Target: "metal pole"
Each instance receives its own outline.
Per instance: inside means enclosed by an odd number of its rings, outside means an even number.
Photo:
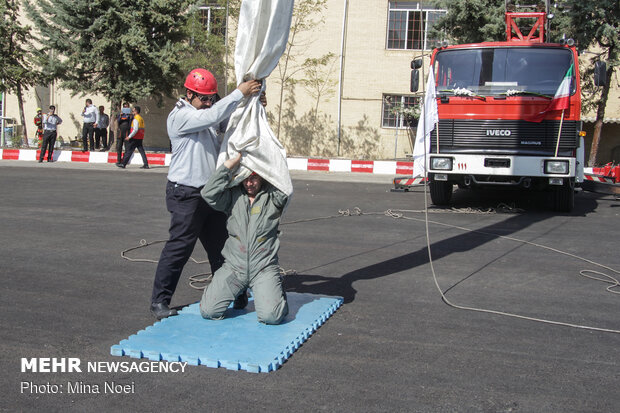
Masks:
[[[398,137],[398,132],[400,121],[400,114],[397,114],[396,120],[395,137],[395,147],[394,158],[396,161],[397,157],[397,153]]]
[[[225,91],[224,96],[228,96],[228,84],[227,80],[228,64],[228,35],[229,29],[228,31],[229,19],[229,0],[227,0],[226,5],[225,31],[225,57],[224,80],[224,87]]]
[[[340,64],[339,73],[338,101],[338,114],[337,119],[338,125],[338,129],[337,156],[340,156],[341,137],[342,127],[342,96],[343,88],[344,66],[344,57],[346,30],[346,25],[348,5],[348,0],[344,0],[343,17],[342,27],[341,42]]]
[[[426,92],[425,87],[426,83],[425,78],[425,69],[424,71],[425,63],[424,54],[423,50],[421,54],[422,60],[422,65],[421,69],[422,77],[422,102],[423,106],[422,115],[423,140],[424,150],[424,172],[422,178],[427,178],[426,184],[428,184],[428,177],[427,156],[426,129],[426,109],[425,105],[426,97]],[[419,121],[418,126],[419,128]]]

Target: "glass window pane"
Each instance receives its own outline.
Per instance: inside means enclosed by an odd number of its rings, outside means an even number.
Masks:
[[[559,48],[484,48],[484,49],[450,50],[439,52],[436,57],[438,90],[445,89],[466,88],[478,94],[485,95],[493,95],[504,93],[508,90],[520,90],[544,94],[553,95],[557,89],[572,62],[572,56],[568,50]]]
[[[407,49],[421,49],[423,44],[423,29],[424,25],[422,19],[424,14],[423,12],[411,11],[408,17],[408,36]]]
[[[387,47],[390,49],[405,49],[406,24],[407,12],[399,11],[390,11],[390,17],[388,27],[388,43]]]
[[[405,128],[409,126],[406,121],[408,116],[413,112],[412,108],[417,107],[419,110],[419,98],[411,96],[393,95],[384,95],[382,112],[382,127],[387,128],[395,128],[393,127]]]
[[[398,96],[394,95],[385,95],[383,101],[383,108],[382,127],[397,127],[397,117],[395,113],[394,108],[400,101]]]
[[[426,37],[426,41],[424,49],[429,50],[440,46],[441,39],[429,36],[429,33],[434,24],[442,17],[447,13],[443,11],[427,11],[426,14],[426,28],[425,33]]]

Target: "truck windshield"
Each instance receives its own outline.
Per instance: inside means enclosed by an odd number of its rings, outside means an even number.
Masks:
[[[452,50],[446,50],[438,52],[435,59],[437,74],[437,91],[440,95],[452,93],[457,94],[465,90],[476,95],[484,96],[503,95],[534,95],[539,94],[553,96],[572,63],[572,54],[570,50],[559,48],[500,47],[496,48],[487,48]],[[571,82],[571,95],[575,92],[574,70]]]

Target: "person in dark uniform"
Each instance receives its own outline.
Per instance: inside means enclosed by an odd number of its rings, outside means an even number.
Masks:
[[[47,151],[47,162],[53,162],[53,151],[57,135],[57,126],[62,123],[62,119],[55,114],[55,106],[51,105],[49,108],[49,112],[43,116],[42,123],[44,131],[40,154],[39,163],[42,163],[45,157]]]
[[[143,163],[142,169],[149,169],[147,157],[143,145],[143,141],[145,134],[145,124],[144,120],[140,114],[141,110],[140,106],[134,106],[132,113],[133,115],[133,119],[130,133],[126,139],[127,144],[125,153],[122,162],[115,165],[121,168],[125,168],[134,152],[137,148],[141,155]]]
[[[130,131],[133,119],[129,103],[125,102],[121,108],[121,112],[118,116],[117,119],[119,134],[116,139],[117,164],[120,164],[122,160],[123,146],[125,146],[125,152],[127,149],[127,144],[125,140],[128,136]]]

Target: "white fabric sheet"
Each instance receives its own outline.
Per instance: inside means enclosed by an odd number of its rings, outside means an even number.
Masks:
[[[241,166],[231,185],[237,185],[250,174],[251,169],[288,196],[292,195],[293,189],[286,158],[286,151],[269,126],[265,109],[260,102],[259,96],[256,95],[242,100],[230,118],[218,162],[218,167],[227,159],[235,156],[238,151],[243,155]],[[254,79],[258,80],[265,79],[275,68],[286,47],[289,33],[293,9],[293,0],[243,0],[241,7],[235,53],[235,67],[237,84]],[[263,91],[267,85],[263,80]]]
[[[438,113],[436,97],[436,89],[433,68],[431,67],[427,82],[426,93],[422,110],[416,133],[416,139],[413,152],[413,177],[426,177],[425,158],[426,154],[430,151],[431,133],[438,121]]]

